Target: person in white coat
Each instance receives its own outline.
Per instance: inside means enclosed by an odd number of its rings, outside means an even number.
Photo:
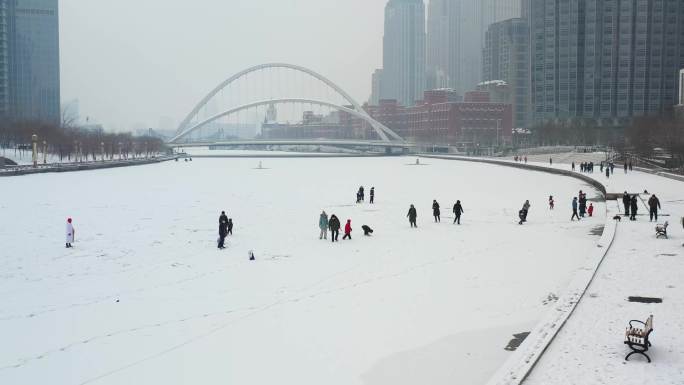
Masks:
[[[75,234],[75,230],[72,223],[72,218],[68,218],[67,220],[66,229],[66,248],[70,248],[73,247],[72,244],[74,242]]]

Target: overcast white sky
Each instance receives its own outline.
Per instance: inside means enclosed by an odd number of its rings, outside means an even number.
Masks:
[[[136,127],[157,127],[161,117],[168,116],[178,121],[211,89],[222,80],[249,66],[276,61],[303,65],[326,75],[361,102],[369,98],[371,72],[382,65],[383,12],[386,0],[60,0],[62,100],[80,99],[80,117],[90,116],[111,129],[126,130]]]

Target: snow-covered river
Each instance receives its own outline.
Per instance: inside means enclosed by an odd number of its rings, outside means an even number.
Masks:
[[[418,167],[413,158],[269,159],[257,170],[259,159],[205,159],[99,171],[0,178],[0,216],[4,222],[0,235],[0,384],[326,384],[330,385],[483,384],[511,353],[503,349],[516,333],[529,331],[571,279],[599,238],[593,234],[605,222],[605,203],[595,202],[595,218],[570,223],[570,202],[581,188],[593,199],[598,193],[580,180],[502,167],[443,160],[426,160]],[[322,210],[353,222],[353,240],[334,244],[318,239],[318,216]],[[222,209],[236,222],[226,250],[216,250],[218,218]],[[376,189],[376,204],[355,204],[355,193],[360,185]],[[65,218],[72,216],[76,230],[75,249],[64,248]],[[452,224],[451,206],[461,199],[465,212],[461,226]],[[528,223],[518,226],[516,214],[527,198],[532,204]],[[418,229],[411,229],[406,216],[410,203],[418,209]],[[433,223],[431,213],[433,198],[442,205],[442,223]],[[363,237],[361,226],[366,224],[376,230],[372,237]],[[556,197],[556,210],[548,210],[548,195]],[[257,261],[248,261],[247,250],[254,250]]]

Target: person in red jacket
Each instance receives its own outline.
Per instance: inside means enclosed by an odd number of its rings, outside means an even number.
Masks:
[[[588,212],[590,218],[591,217],[593,216],[594,207],[592,203],[591,202],[588,208]]]
[[[351,240],[351,231],[352,233],[351,221],[349,218],[345,226],[345,234],[343,238],[343,240],[347,239],[347,238]]]

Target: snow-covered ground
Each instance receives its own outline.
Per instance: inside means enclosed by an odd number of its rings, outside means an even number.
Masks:
[[[481,164],[430,159],[415,167],[412,158],[375,158],[371,159],[268,159],[258,171],[255,159],[197,159],[193,162],[170,162],[140,167],[62,174],[45,174],[0,180],[0,215],[6,221],[0,234],[0,341],[0,384],[228,384],[298,383],[303,384],[483,384],[511,354],[503,349],[514,334],[531,330],[560,294],[597,243],[601,225],[605,222],[605,204],[597,202],[596,218],[569,223],[571,198],[582,188],[593,198],[598,192],[572,178]],[[321,209],[353,222],[355,239],[334,244],[318,240],[317,220]],[[225,251],[216,250],[217,219],[222,208],[236,221],[235,233]],[[376,187],[376,205],[354,205],[357,186]],[[73,250],[64,249],[64,220],[73,216],[77,241]],[[451,225],[450,208],[457,198],[464,203],[463,226]],[[532,202],[528,225],[518,226],[516,213],[526,198]],[[409,228],[405,215],[411,202],[419,209],[418,229]],[[433,224],[430,209],[433,198],[442,203],[442,224]],[[360,228],[365,223],[376,229],[373,237],[364,238]],[[557,210],[547,210],[548,195],[556,196]],[[249,249],[254,249],[258,261],[247,261]]]
[[[657,195],[663,205],[658,223],[669,222],[669,239],[655,239],[655,222],[650,222],[645,204],[641,204],[637,222],[622,220],[618,225],[615,240],[586,295],[526,381],[525,385],[568,384],[619,384],[623,385],[662,384],[684,385],[684,283],[682,279],[684,272],[684,254],[681,218],[684,214],[684,183],[640,172],[627,173],[617,170],[610,180],[598,173],[593,176],[606,185],[608,192],[620,192],[641,193],[642,203],[650,197],[644,190]],[[625,327],[631,319],[643,320],[654,314],[654,331],[650,338],[653,345],[648,353],[653,361],[650,365],[642,356],[631,356],[629,363],[623,359],[631,351],[623,344]],[[662,298],[662,303],[651,304],[628,302],[630,296]],[[622,202],[609,202],[610,218],[622,212]]]

